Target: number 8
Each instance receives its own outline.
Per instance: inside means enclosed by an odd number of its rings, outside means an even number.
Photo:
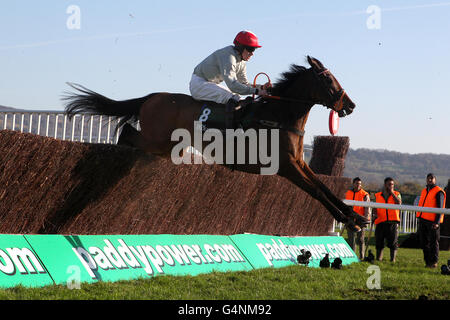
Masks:
[[[208,117],[211,112],[212,111],[208,108],[205,108],[203,111],[202,115],[199,117],[199,121],[204,122],[208,119]]]

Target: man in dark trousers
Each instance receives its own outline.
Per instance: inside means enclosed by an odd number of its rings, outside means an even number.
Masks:
[[[424,258],[427,268],[436,268],[438,264],[439,256],[440,225],[443,221],[444,215],[426,212],[417,212],[416,216],[418,219],[418,233],[419,241],[423,250]],[[436,178],[433,173],[429,173],[426,178],[427,186],[422,190],[418,206],[424,207],[445,208],[446,192],[436,185]]]
[[[447,185],[444,189],[444,192],[447,194],[450,190],[450,180],[449,178]],[[445,207],[446,208],[450,208],[450,198],[447,198],[446,196]]]
[[[357,177],[353,179],[352,188],[346,191],[345,199],[359,201],[365,201],[370,202],[370,197],[369,193],[365,191],[362,187],[362,183],[361,178]],[[356,252],[356,244],[360,245],[359,246],[359,251],[360,259],[364,261],[365,255],[365,243],[364,239],[365,235],[365,228],[362,228],[360,232],[356,233],[357,232],[348,231],[348,239],[347,241],[354,252]],[[354,206],[353,210],[360,215],[370,219],[370,208],[366,207]]]
[[[375,234],[376,242],[376,258],[378,261],[382,261],[383,257],[384,244],[386,239],[387,245],[390,249],[390,261],[395,263],[398,249],[398,239],[400,219],[400,210],[375,208],[374,213],[376,217],[374,222],[376,226]],[[376,202],[378,203],[395,204],[400,205],[402,202],[400,193],[394,190],[394,181],[391,177],[387,177],[384,181],[383,190],[375,194]]]

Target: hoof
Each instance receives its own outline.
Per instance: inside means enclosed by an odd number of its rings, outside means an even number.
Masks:
[[[365,217],[358,214],[354,212],[353,212],[351,217],[355,224],[362,228],[366,227],[370,222],[370,220]]]
[[[346,228],[348,231],[355,232],[359,232],[361,231],[361,227],[352,222],[350,222],[346,224]]]
[[[123,127],[118,140],[117,145],[132,147],[134,147],[133,143],[129,140],[129,137],[137,130],[133,128],[130,124],[126,123]]]

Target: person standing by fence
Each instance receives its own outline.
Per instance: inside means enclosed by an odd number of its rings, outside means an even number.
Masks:
[[[444,191],[447,195],[450,190],[450,180],[449,178],[447,185],[444,189]],[[450,208],[450,198],[447,198],[446,196],[445,206],[446,208]]]
[[[400,214],[399,210],[375,208],[374,213],[376,217],[374,222],[376,226],[375,234],[376,242],[376,259],[381,262],[383,258],[383,252],[386,240],[388,249],[390,247],[390,261],[395,263],[398,249],[398,241],[400,218]],[[399,192],[394,190],[394,181],[391,177],[387,177],[384,181],[383,190],[375,194],[376,202],[379,203],[394,204],[398,205],[402,204],[401,195]]]
[[[370,198],[369,194],[362,188],[362,180],[358,177],[354,178],[352,183],[353,185],[352,189],[351,189],[346,192],[345,199],[350,200],[361,201],[365,201],[370,202]],[[365,249],[365,240],[364,242],[365,234],[365,228],[362,228],[360,232],[356,232],[348,231],[348,242],[353,251],[356,252],[356,244],[360,245],[359,246],[359,251],[360,259],[364,261]],[[366,207],[354,206],[352,210],[360,215],[370,219],[370,208]]]
[[[426,212],[417,212],[416,216],[418,219],[418,231],[419,241],[423,251],[426,267],[431,268],[436,268],[438,263],[439,257],[440,224],[443,222],[444,216],[443,214],[438,214]],[[436,185],[436,178],[433,173],[429,173],[426,178],[427,186],[422,190],[419,202],[419,206],[424,207],[444,208],[446,200],[446,192]]]

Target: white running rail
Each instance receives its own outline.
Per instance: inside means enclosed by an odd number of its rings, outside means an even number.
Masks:
[[[112,144],[117,143],[118,135],[114,136],[114,132],[116,129],[118,122],[114,117],[90,114],[77,114],[71,120],[63,111],[25,111],[20,110],[16,111],[0,111],[0,131],[5,129],[19,131],[23,133],[31,133],[63,140],[93,143],[103,143]]]
[[[350,200],[343,200],[344,203],[351,206],[357,206],[375,208],[391,209],[403,211],[407,210],[408,211],[421,211],[440,214],[446,214],[446,215],[450,214],[450,209],[446,209],[429,207],[425,207],[406,205],[383,204],[382,203],[370,202]]]
[[[413,233],[417,231],[417,225],[416,212],[421,211],[435,213],[439,214],[450,215],[450,209],[446,209],[425,207],[414,206],[408,205],[403,205],[385,204],[373,202],[367,202],[351,200],[346,200],[346,199],[342,201],[348,205],[353,206],[357,206],[373,208],[380,208],[389,209],[400,210],[400,233]],[[334,228],[342,229],[343,227],[341,223],[336,223],[335,221]]]

